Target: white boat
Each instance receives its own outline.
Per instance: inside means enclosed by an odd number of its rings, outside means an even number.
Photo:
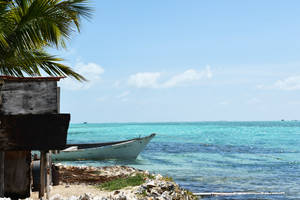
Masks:
[[[91,160],[114,159],[136,159],[139,154],[156,134],[152,133],[151,135],[145,137],[141,137],[123,141],[103,143],[81,144],[68,144],[66,149],[62,150],[57,154],[52,154],[52,160]]]

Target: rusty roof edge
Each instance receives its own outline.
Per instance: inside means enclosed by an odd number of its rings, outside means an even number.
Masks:
[[[7,76],[0,76],[0,80],[4,80],[4,81],[8,80],[9,81],[42,81],[46,80],[53,81],[58,81],[63,78],[67,78],[63,76],[56,77],[52,76],[54,77],[23,77]]]

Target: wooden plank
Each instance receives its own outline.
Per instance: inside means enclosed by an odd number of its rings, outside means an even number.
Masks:
[[[0,153],[0,197],[4,197],[4,182],[5,184],[4,179],[4,158],[5,154],[2,150]]]
[[[45,182],[46,178],[45,174],[46,170],[46,153],[45,151],[41,151],[40,154],[40,184],[39,197],[40,199],[44,197],[45,191]]]
[[[47,80],[43,81],[22,81],[24,82],[16,81],[5,81],[4,79],[4,83],[0,91],[1,93],[2,106],[0,108],[0,114],[6,115],[19,114],[38,114],[57,113],[57,81],[51,81]]]
[[[60,91],[61,91],[60,87],[57,87],[57,113],[60,113]]]
[[[46,81],[44,80],[53,81],[58,81],[63,78],[67,78],[64,76],[58,76],[52,77],[54,76],[48,77],[23,77],[7,76],[0,76],[0,82],[5,80],[6,81],[16,81],[20,82],[27,81],[33,81],[31,80],[38,81]]]
[[[16,199],[24,199],[30,196],[31,174],[31,155],[30,151],[6,151],[5,154],[5,162],[4,160],[5,168],[5,178],[4,182],[5,184],[4,189],[4,193],[6,197],[8,197]]]
[[[46,199],[48,199],[51,197],[49,196],[50,190],[50,184],[51,180],[50,175],[51,174],[50,169],[51,171],[50,164],[51,166],[50,161],[50,152],[47,152],[46,155],[46,173],[47,171],[46,178]]]
[[[0,116],[1,127],[0,128],[0,150],[35,150],[64,149],[66,145],[67,133],[69,125],[70,118],[70,114],[43,114],[41,115],[20,115]]]

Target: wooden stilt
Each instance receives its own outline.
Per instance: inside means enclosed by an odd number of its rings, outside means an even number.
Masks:
[[[47,162],[46,167],[47,172],[46,179],[46,199],[49,199],[50,187],[50,180],[51,182],[50,175],[51,171],[50,164],[50,152],[46,153],[46,164]]]
[[[45,181],[46,175],[45,177],[46,167],[46,153],[45,151],[41,151],[40,154],[40,184],[39,197],[41,200],[44,196],[45,192]]]
[[[0,154],[0,197],[4,197],[4,158],[5,154],[4,151],[1,151]]]

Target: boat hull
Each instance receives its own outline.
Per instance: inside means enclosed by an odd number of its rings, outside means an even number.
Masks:
[[[92,148],[79,149],[74,151],[62,151],[58,154],[53,154],[52,156],[52,160],[56,161],[60,161],[65,160],[63,161],[74,160],[92,160],[115,159],[122,159],[126,160],[131,159],[136,159],[139,154],[146,146],[155,135],[156,134],[152,134],[149,136],[135,139],[111,145]]]

